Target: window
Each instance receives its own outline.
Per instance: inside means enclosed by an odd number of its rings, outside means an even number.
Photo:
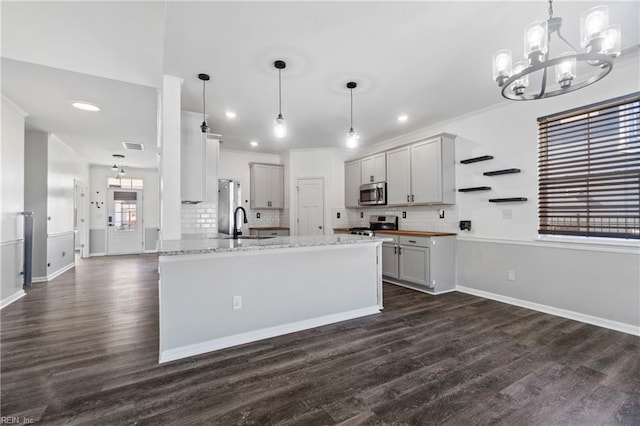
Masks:
[[[538,119],[539,143],[539,234],[640,239],[640,92],[619,98]]]
[[[114,211],[115,219],[114,224],[116,231],[136,231],[137,227],[137,192],[114,191]]]
[[[143,179],[117,178],[108,178],[108,187],[111,188],[134,189],[143,189]]]

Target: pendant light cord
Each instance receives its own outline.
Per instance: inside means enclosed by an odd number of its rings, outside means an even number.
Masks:
[[[205,117],[206,113],[206,103],[205,90],[205,86],[206,82],[207,81],[203,80],[203,96],[202,94],[203,100],[203,123],[207,122],[206,121]]]
[[[279,77],[279,116],[283,115],[281,113],[281,69],[278,69]]]
[[[553,17],[553,8],[552,1],[554,0],[550,0],[548,1],[549,3],[549,18],[552,19]]]
[[[351,103],[350,114],[351,117],[350,122],[350,126],[351,132],[353,129],[353,89],[350,89],[350,105]]]

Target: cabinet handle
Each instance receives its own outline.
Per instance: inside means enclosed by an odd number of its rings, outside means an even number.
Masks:
[[[414,243],[414,244],[418,242],[415,240],[408,240],[409,243]]]
[[[398,250],[398,255],[401,255],[401,248],[399,245]]]
[[[370,177],[370,182],[373,182],[374,181],[374,177],[372,174]]]
[[[276,232],[272,232],[271,235],[278,235],[278,233]]]
[[[411,201],[410,200],[410,195],[407,195],[407,202]]]
[[[411,198],[411,202],[414,202],[414,196],[412,193]]]
[[[397,254],[397,246],[394,246],[394,254]]]

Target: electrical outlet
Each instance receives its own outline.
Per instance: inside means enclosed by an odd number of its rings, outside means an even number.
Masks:
[[[340,219],[341,217],[341,213],[339,212],[337,212],[337,219]]]
[[[444,219],[445,217],[445,210],[439,210],[439,218]]]
[[[259,212],[256,213],[256,218],[259,219],[261,218],[261,213]]]
[[[515,271],[511,270],[508,270],[507,273],[507,280],[510,281],[515,281]]]
[[[402,218],[406,218],[407,216],[406,215],[406,211],[403,211],[402,214]]]
[[[242,308],[242,296],[233,296],[233,308],[234,310],[238,310]]]
[[[503,209],[502,211],[502,215],[503,219],[507,220],[511,220],[513,217],[512,210],[510,209]]]

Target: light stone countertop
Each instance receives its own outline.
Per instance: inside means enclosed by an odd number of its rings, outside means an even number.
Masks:
[[[236,240],[230,239],[228,235],[220,234],[215,238],[191,236],[178,240],[165,240],[159,242],[159,256],[170,256],[213,253],[242,251],[265,250],[288,248],[323,246],[392,241],[390,237],[379,236],[373,237],[354,235],[295,236],[284,236],[261,239],[240,239]]]

